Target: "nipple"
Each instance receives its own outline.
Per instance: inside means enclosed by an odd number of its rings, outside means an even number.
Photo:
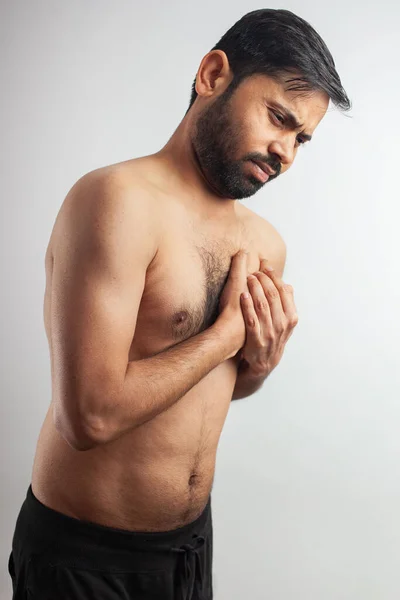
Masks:
[[[174,322],[178,324],[185,322],[187,320],[188,314],[186,311],[183,310],[178,312],[174,315]]]

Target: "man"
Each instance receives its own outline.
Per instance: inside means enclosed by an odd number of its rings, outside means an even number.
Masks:
[[[218,441],[232,399],[243,398],[257,390],[280,361],[286,343],[297,322],[292,287],[282,281],[286,245],[272,225],[236,201],[251,196],[290,167],[300,146],[310,140],[331,101],[345,111],[350,105],[327,47],[308,23],[286,10],[255,10],[239,20],[201,61],[192,91],[190,107],[169,142],[157,153],[94,170],[80,178],[67,194],[54,225],[45,260],[47,278],[44,305],[44,321],[50,349],[53,398],[40,433],[30,486],[17,520],[9,562],[15,600],[23,599],[28,591],[35,600],[193,599],[212,599],[212,539],[211,494]]]

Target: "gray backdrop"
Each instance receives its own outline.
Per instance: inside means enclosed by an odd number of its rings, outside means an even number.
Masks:
[[[399,473],[400,450],[399,277],[399,193],[397,184],[399,141],[399,7],[398,2],[290,0],[266,6],[289,9],[308,20],[324,38],[334,57],[345,88],[354,103],[350,118],[331,108],[310,144],[300,150],[292,170],[244,203],[274,224],[289,247],[284,281],[293,284],[300,321],[279,364],[259,393],[232,403],[219,448],[213,498],[215,547],[214,576],[215,600],[398,600],[400,593],[400,496]],[[1,72],[1,310],[2,336],[1,373],[1,468],[0,599],[12,597],[7,562],[16,518],[29,484],[37,437],[50,400],[50,362],[43,323],[44,255],[55,217],[68,190],[81,175],[97,167],[158,151],[174,131],[188,106],[191,84],[202,58],[230,26],[244,14],[263,5],[242,0],[160,1],[2,1],[0,14]]]

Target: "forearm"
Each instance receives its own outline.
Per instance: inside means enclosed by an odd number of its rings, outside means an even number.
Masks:
[[[232,397],[232,400],[243,398],[249,396],[261,388],[267,376],[262,376],[254,372],[250,367],[246,360],[243,359],[238,361],[238,374]]]
[[[203,332],[152,357],[129,362],[122,389],[109,405],[104,407],[104,420],[105,438],[107,442],[114,440],[136,427],[152,419],[175,403],[181,398],[207,374],[230,356],[235,349],[231,341],[219,326],[215,324]]]

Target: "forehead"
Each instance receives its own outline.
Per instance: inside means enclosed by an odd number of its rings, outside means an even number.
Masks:
[[[244,91],[272,106],[279,104],[287,108],[295,115],[297,119],[309,129],[314,130],[325,115],[329,105],[329,96],[324,92],[320,90],[314,90],[306,93],[297,91],[288,91],[287,89],[291,83],[285,84],[285,77],[281,82],[262,74],[256,74],[243,81],[243,84],[246,89]],[[287,79],[291,78],[288,74]]]

